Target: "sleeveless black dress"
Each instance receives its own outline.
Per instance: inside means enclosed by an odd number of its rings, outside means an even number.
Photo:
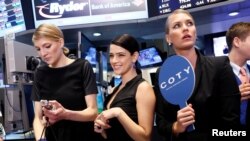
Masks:
[[[120,107],[134,122],[138,123],[138,118],[136,106],[136,100],[135,98],[138,85],[142,82],[145,81],[142,77],[141,75],[138,75],[135,77],[126,84],[123,89],[120,90],[110,105],[110,108],[116,107]],[[109,120],[109,124],[111,125],[111,128],[106,130],[108,141],[133,141],[133,140],[127,133],[123,127],[120,123],[116,118],[113,118]],[[111,98],[113,94],[117,93],[116,92],[119,88],[121,84],[121,82],[114,90],[112,94],[109,95],[105,101],[104,106],[107,107],[107,104]]]

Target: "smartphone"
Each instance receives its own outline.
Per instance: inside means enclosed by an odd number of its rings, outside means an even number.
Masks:
[[[52,110],[53,106],[50,104],[48,100],[41,100],[40,102],[42,106],[43,107],[44,107],[49,110]]]

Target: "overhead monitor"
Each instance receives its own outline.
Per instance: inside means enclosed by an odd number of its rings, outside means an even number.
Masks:
[[[58,26],[74,25],[85,24],[105,22],[118,21],[128,20],[141,19],[148,18],[147,0],[73,0],[33,0],[32,4],[34,16],[34,23],[36,28],[43,23],[52,23]]]
[[[150,11],[150,16],[156,16],[166,14],[168,14],[172,12],[177,9],[181,8],[182,9],[192,9],[200,7],[209,6],[215,6],[214,4],[228,1],[230,0],[157,0],[157,2],[152,3],[157,7],[152,10],[154,11]]]
[[[25,31],[26,29],[23,13],[22,6],[20,0],[1,0],[0,3],[0,37],[2,37],[6,35],[6,34],[13,33],[22,32],[20,31]]]

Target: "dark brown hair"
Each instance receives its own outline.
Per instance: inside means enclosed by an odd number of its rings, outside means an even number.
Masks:
[[[250,23],[248,22],[239,22],[234,24],[228,29],[228,30],[226,34],[226,41],[228,46],[229,52],[231,51],[234,38],[237,37],[241,40],[243,41],[247,38],[246,37],[250,35]]]

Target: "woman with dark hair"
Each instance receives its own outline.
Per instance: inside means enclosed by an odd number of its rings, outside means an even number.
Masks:
[[[109,49],[110,63],[113,69],[114,73],[121,76],[122,80],[121,82],[106,99],[104,103],[105,109],[95,120],[95,131],[102,134],[108,141],[150,141],[153,124],[154,114],[155,101],[155,97],[154,92],[150,84],[143,79],[141,74],[135,66],[139,55],[139,45],[137,41],[131,36],[127,34],[121,35],[112,40]]]

